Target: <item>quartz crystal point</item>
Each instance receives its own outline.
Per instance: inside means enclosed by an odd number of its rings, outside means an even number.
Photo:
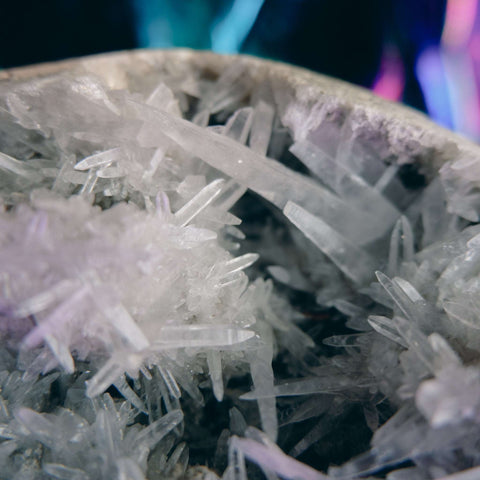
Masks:
[[[231,442],[231,448],[237,452],[241,452],[246,458],[253,461],[268,471],[272,471],[287,479],[292,480],[299,478],[307,480],[326,480],[328,477],[284,454],[279,448],[274,445],[265,445],[252,439],[244,438],[232,437]]]
[[[122,153],[122,150],[119,148],[115,148],[103,152],[97,153],[83,159],[74,166],[75,169],[80,171],[87,170],[98,167],[103,167],[107,166],[113,162],[118,160]]]
[[[285,216],[296,226],[327,256],[340,268],[344,274],[356,283],[361,284],[368,280],[371,276],[375,262],[366,252],[352,244],[339,233],[334,230],[320,218],[313,215],[309,212],[293,202],[289,201],[284,209]]]
[[[261,100],[260,99],[254,110],[254,114],[249,143],[250,148],[255,152],[261,155],[266,155],[267,153],[272,133],[273,123],[275,112],[273,107],[269,104]]]
[[[363,212],[369,212],[385,225],[391,225],[399,216],[398,210],[389,202],[387,198],[376,189],[372,187],[364,180],[339,162],[332,158],[318,147],[305,140],[293,144],[290,150],[297,157],[327,186],[332,190],[341,198],[351,203],[353,208],[358,208]]]

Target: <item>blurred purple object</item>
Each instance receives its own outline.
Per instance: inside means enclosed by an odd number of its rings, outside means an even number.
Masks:
[[[429,115],[438,123],[448,128],[453,128],[451,107],[451,103],[447,86],[447,81],[439,47],[431,47],[426,49],[419,55],[416,65],[416,74],[422,90]]]
[[[480,44],[480,12],[478,0],[448,0],[443,31],[439,45],[423,50],[418,57],[416,67],[417,76],[423,92],[428,111],[434,120],[463,134],[476,141],[480,141],[480,56],[479,52]]]

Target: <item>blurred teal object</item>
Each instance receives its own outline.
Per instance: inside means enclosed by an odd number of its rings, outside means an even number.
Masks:
[[[137,0],[134,4],[136,9],[139,46],[146,48],[166,48],[180,46],[198,49],[211,49],[211,43],[210,30],[217,17],[227,10],[231,1],[213,0],[208,1],[200,0],[173,1],[169,0]]]
[[[138,0],[135,4],[137,11],[139,40],[140,46],[148,48],[165,48],[177,46],[181,46],[199,49],[211,49],[220,53],[238,53],[252,27],[265,0],[190,0],[181,2],[165,0],[161,1]]]
[[[236,53],[240,52],[241,48],[253,25],[265,0],[234,0],[229,12],[212,28],[211,36],[212,42],[212,50],[219,53]]]

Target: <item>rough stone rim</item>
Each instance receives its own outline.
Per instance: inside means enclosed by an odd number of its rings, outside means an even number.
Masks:
[[[245,55],[222,55],[207,51],[199,51],[188,49],[172,49],[168,50],[138,49],[89,56],[4,70],[0,72],[0,84],[42,77],[69,71],[76,72],[86,71],[100,75],[113,87],[122,87],[123,77],[133,69],[140,74],[149,72],[167,62],[181,63],[189,67],[217,74],[233,62],[241,58],[248,66],[253,79],[258,82],[269,80],[289,91],[290,98],[294,99],[308,111],[316,103],[320,101],[332,104],[334,108],[354,113],[362,121],[364,126],[384,142],[400,163],[418,162],[429,174],[435,173],[446,161],[454,160],[462,156],[480,158],[480,146],[456,133],[437,125],[425,115],[407,106],[380,98],[366,89],[298,67],[287,64]]]

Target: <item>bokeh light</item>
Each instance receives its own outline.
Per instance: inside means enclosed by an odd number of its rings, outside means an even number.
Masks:
[[[221,53],[246,53],[296,64],[370,88],[377,94],[390,100],[401,101],[430,115],[436,122],[453,129],[476,141],[480,141],[480,0],[324,0],[49,0],[45,2],[25,0],[19,2],[3,2],[0,18],[0,68],[122,49],[187,47],[197,49],[209,49]]]

